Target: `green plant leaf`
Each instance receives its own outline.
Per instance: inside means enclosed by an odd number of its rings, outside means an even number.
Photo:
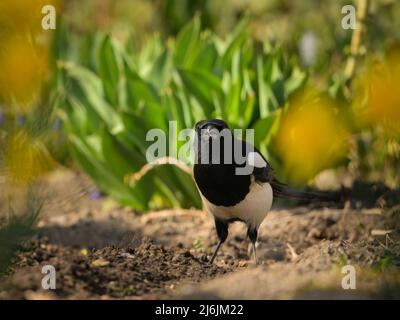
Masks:
[[[82,168],[96,181],[100,188],[102,190],[106,191],[123,204],[132,206],[139,209],[144,209],[147,204],[140,201],[140,198],[136,196],[134,191],[130,189],[117,177],[109,170],[107,165],[97,160],[99,158],[93,157],[93,151],[83,140],[72,134],[70,136],[70,140],[72,144],[72,152]]]
[[[104,86],[104,90],[106,98],[110,104],[114,107],[118,105],[118,86],[120,75],[120,70],[116,46],[112,42],[109,35],[107,35],[102,42],[99,48],[99,74]]]
[[[279,103],[273,91],[270,83],[268,84],[264,78],[264,65],[263,60],[261,56],[257,57],[257,80],[258,84],[259,104],[259,110],[261,118],[267,117],[271,112],[275,110],[279,107]]]
[[[192,67],[195,60],[198,54],[199,49],[200,31],[201,27],[200,24],[200,20],[197,15],[193,20],[184,27],[179,33],[176,40],[174,59],[176,65],[186,68]]]
[[[154,62],[149,74],[146,79],[154,85],[159,92],[166,87],[169,83],[171,78],[173,67],[172,60],[172,56],[169,50],[165,49],[157,58]]]
[[[262,144],[268,146],[271,140],[276,133],[279,127],[279,123],[281,112],[281,110],[277,110],[266,117],[258,120],[254,126],[255,137],[254,135],[255,144],[258,145]]]
[[[250,20],[249,16],[245,16],[239,23],[236,27],[231,36],[225,47],[222,57],[221,62],[225,68],[229,68],[234,55],[238,48],[240,48],[247,39],[248,39],[247,34],[247,28]]]
[[[104,94],[101,82],[97,76],[88,70],[74,65],[66,65],[67,73],[67,81],[68,91],[67,95],[74,97],[81,105],[86,107],[96,114],[108,127],[111,132],[115,133],[123,129],[122,124],[117,112],[104,100]]]
[[[214,108],[213,101],[213,94],[221,95],[223,94],[220,82],[218,78],[211,73],[202,70],[192,69],[179,69],[179,74],[183,83],[189,92],[191,92],[199,101],[203,105],[204,109],[204,114],[208,117],[211,115]]]

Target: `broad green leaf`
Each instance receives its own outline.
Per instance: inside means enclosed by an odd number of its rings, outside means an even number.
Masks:
[[[126,139],[128,139],[131,146],[131,148],[135,148],[141,152],[143,162],[147,146],[146,140],[145,139],[147,130],[146,125],[141,117],[135,114],[127,112],[121,112],[122,121],[124,125],[125,131],[123,132],[124,138],[124,142],[128,148],[128,143]]]
[[[231,64],[231,61],[237,49],[240,48],[247,37],[247,29],[249,22],[250,21],[249,16],[247,16],[241,20],[233,32],[229,41],[226,45],[221,61],[223,66],[225,66],[225,68],[229,68]]]
[[[83,105],[98,115],[98,116],[107,126],[111,132],[115,133],[122,130],[122,123],[116,111],[105,101],[101,83],[98,77],[90,71],[83,68],[72,65],[68,65],[67,68],[68,85],[71,87],[68,90],[68,95],[72,95],[76,99]]]
[[[264,75],[263,60],[261,56],[260,56],[258,57],[257,58],[257,76],[258,90],[259,106],[259,110],[261,118],[263,118],[267,117],[269,113],[268,106],[268,99],[266,91],[267,91],[267,85],[264,80]]]
[[[81,46],[80,51],[81,60],[80,63],[85,67],[94,72],[98,72],[100,63],[99,51],[105,36],[101,33],[97,33],[93,34],[90,34],[85,37]]]
[[[279,103],[272,89],[271,84],[269,84],[265,81],[264,76],[263,60],[260,55],[257,59],[257,77],[258,87],[259,103],[259,107],[260,117],[263,118],[267,117],[271,112],[275,110],[279,107]]]
[[[271,140],[277,132],[279,125],[280,118],[281,114],[280,110],[270,114],[267,118],[260,119],[256,122],[254,126],[255,136],[254,135],[255,144],[258,145],[263,144],[264,146],[268,146]]]
[[[226,107],[228,118],[228,122],[233,125],[236,126],[238,125],[240,114],[239,115],[240,109],[240,93],[241,85],[237,79],[236,81],[231,83],[230,87],[227,93],[226,100]]]
[[[171,77],[173,65],[172,64],[172,57],[170,52],[167,48],[162,53],[154,62],[148,76],[147,75],[146,80],[151,82],[157,89],[159,91],[165,88],[169,84]]]
[[[145,44],[144,48],[139,52],[137,56],[132,57],[134,62],[135,68],[139,75],[145,79],[148,77],[153,67],[155,60],[162,54],[163,50],[163,44],[161,43],[159,35],[156,34],[150,38]]]
[[[241,111],[242,117],[240,118],[239,125],[240,127],[247,128],[250,124],[252,120],[254,112],[255,101],[255,97],[254,93],[251,93],[243,102],[242,100],[241,106]]]
[[[99,74],[104,86],[105,95],[111,106],[116,107],[118,104],[118,86],[120,74],[119,65],[119,59],[117,56],[117,51],[116,47],[112,43],[110,36],[107,35],[102,42],[98,52],[99,56]]]
[[[101,135],[101,148],[104,160],[108,167],[116,177],[122,183],[123,183],[125,175],[139,170],[141,166],[138,166],[138,163],[134,163],[135,158],[133,157],[131,152],[118,142],[119,141],[109,134],[107,130],[102,130]],[[147,203],[149,201],[152,191],[151,189],[149,190],[142,188],[137,187],[135,193],[136,197],[143,203]],[[148,189],[152,186],[147,185]]]
[[[169,90],[162,95],[162,105],[165,106],[167,114],[168,120],[172,120],[177,121],[177,128],[178,132],[185,128],[186,128],[185,123],[184,117],[184,113],[182,112],[182,108],[176,96]]]
[[[203,70],[191,69],[179,69],[179,74],[186,89],[194,95],[204,107],[206,115],[211,115],[214,108],[213,101],[213,94],[222,95],[222,90],[220,80],[215,76],[211,73],[207,72]]]
[[[175,49],[174,60],[176,65],[186,68],[192,67],[195,60],[197,56],[199,50],[200,32],[200,19],[196,16],[193,20],[184,27],[179,33],[176,40]]]
[[[284,84],[285,88],[285,98],[287,99],[294,92],[302,86],[305,82],[307,78],[306,74],[299,69],[300,68],[295,67],[292,72],[290,78],[287,79]]]
[[[107,191],[109,193],[124,205],[129,205],[139,209],[143,209],[146,207],[146,203],[141,202],[139,198],[135,196],[135,193],[133,192],[118,179],[113,173],[109,171],[107,166],[98,161],[94,158],[91,150],[83,141],[74,135],[70,135],[70,140],[72,143],[72,151],[75,157],[84,170],[97,182],[101,190]]]
[[[177,97],[180,104],[180,108],[181,108],[184,119],[185,126],[188,128],[192,127],[194,124],[195,119],[194,121],[192,114],[190,105],[187,97],[184,90],[179,90],[178,93]]]
[[[215,42],[211,37],[206,37],[203,41],[202,46],[199,50],[199,52],[193,64],[195,66],[198,68],[201,68],[205,70],[209,70],[213,69],[218,58],[218,52],[216,47]]]

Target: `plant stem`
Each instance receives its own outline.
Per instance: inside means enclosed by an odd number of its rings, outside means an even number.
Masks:
[[[362,40],[362,36],[365,31],[366,27],[366,23],[365,23],[368,12],[369,0],[358,0],[357,6],[356,27],[353,32],[351,42],[350,54],[347,60],[344,73],[348,83],[350,83],[352,78],[354,74],[356,63],[358,56],[360,56],[360,51]]]

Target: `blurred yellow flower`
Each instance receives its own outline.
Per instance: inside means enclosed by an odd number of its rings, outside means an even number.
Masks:
[[[39,93],[41,85],[44,80],[46,75],[50,51],[48,40],[52,33],[42,29],[42,20],[45,16],[42,12],[42,8],[47,5],[53,5],[56,9],[56,13],[60,8],[61,0],[0,0],[0,99],[4,101],[12,107],[18,106],[18,112],[25,112],[30,106],[34,105],[35,99]]]
[[[54,167],[55,163],[45,146],[39,139],[30,137],[28,135],[24,130],[19,130],[10,137],[7,142],[4,155],[5,161],[5,177],[10,184],[16,185],[27,185],[42,176]]]
[[[289,102],[289,106],[282,118],[280,126],[276,137],[274,141],[274,146],[279,156],[283,162],[283,167],[286,180],[296,184],[301,184],[307,182],[322,170],[334,166],[337,162],[345,157],[347,153],[349,140],[349,133],[345,125],[342,117],[338,115],[338,109],[334,102],[324,96],[310,92],[306,92],[296,96]]]
[[[53,5],[57,11],[60,7],[60,0],[0,0],[0,25],[7,30],[8,33],[24,33],[28,32],[32,34],[42,31],[42,27],[41,23],[43,18],[42,9],[45,5]]]
[[[355,99],[354,107],[357,118],[360,125],[380,125],[384,128],[386,132],[400,133],[400,92],[399,88],[400,80],[400,51],[398,50],[390,53],[386,61],[379,61],[369,65],[366,71],[355,81]]]
[[[0,97],[7,102],[17,102],[22,111],[26,111],[30,105],[34,102],[35,98],[39,92],[41,84],[46,74],[48,53],[45,49],[30,43],[27,38],[21,37],[12,37],[0,44]]]

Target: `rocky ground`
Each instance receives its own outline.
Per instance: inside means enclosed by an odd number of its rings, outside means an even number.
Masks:
[[[229,299],[364,298],[400,298],[400,206],[382,204],[382,195],[375,198],[367,197],[368,205],[363,206],[347,204],[343,209],[305,206],[288,208],[277,207],[270,213],[260,228],[258,251],[259,264],[255,265],[249,257],[249,245],[244,226],[239,223],[232,224],[229,236],[213,266],[207,264],[210,253],[217,240],[211,219],[204,212],[197,210],[167,210],[140,214],[118,206],[111,200],[96,193],[94,188],[87,178],[71,171],[60,171],[48,178],[48,184],[51,195],[43,210],[37,225],[38,233],[24,244],[6,277],[1,280],[0,298],[25,299],[143,299],[156,298],[177,299],[186,298]],[[42,266],[51,264],[56,268],[56,290],[41,290]],[[341,272],[342,266],[352,264],[356,271],[356,290],[344,290],[341,285],[344,276]]]

